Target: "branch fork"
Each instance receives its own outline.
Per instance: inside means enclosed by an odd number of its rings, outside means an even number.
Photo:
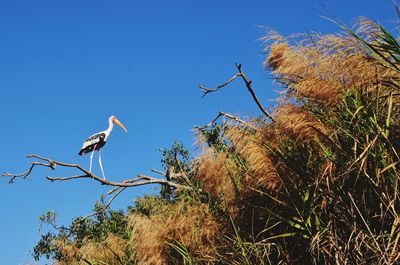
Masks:
[[[201,84],[197,85],[201,90],[203,93],[203,97],[210,93],[215,92],[233,82],[236,78],[241,77],[256,104],[263,114],[267,117],[272,121],[274,121],[274,120],[271,114],[267,112],[263,105],[261,103],[254,91],[253,87],[252,86],[252,81],[247,78],[246,74],[242,71],[242,67],[241,64],[235,63],[235,65],[239,73],[235,73],[234,76],[222,84],[214,88],[208,88]]]

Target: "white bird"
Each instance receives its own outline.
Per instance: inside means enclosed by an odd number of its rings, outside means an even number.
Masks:
[[[122,123],[114,116],[110,116],[108,120],[109,124],[109,125],[108,129],[97,133],[89,137],[85,140],[81,149],[79,152],[79,155],[83,155],[87,153],[92,152],[91,156],[90,157],[90,165],[89,172],[91,172],[93,155],[95,150],[98,150],[99,158],[99,163],[103,176],[105,180],[105,176],[102,164],[101,157],[101,148],[105,145],[110,134],[114,126],[114,123],[118,125],[127,133],[128,131]]]

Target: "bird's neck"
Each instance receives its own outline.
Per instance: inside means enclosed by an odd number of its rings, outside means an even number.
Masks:
[[[105,132],[107,136],[110,134],[114,126],[114,122],[113,124],[112,120],[109,120],[109,126],[107,130]]]

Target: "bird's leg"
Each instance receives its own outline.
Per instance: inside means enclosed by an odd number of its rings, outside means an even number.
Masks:
[[[90,159],[90,164],[89,171],[91,174],[92,165],[92,161],[95,150],[97,146],[98,145],[95,145],[91,154]]]
[[[99,163],[102,173],[104,181],[106,179],[103,168],[102,164],[101,155],[101,150],[102,149],[98,150],[99,154]]]

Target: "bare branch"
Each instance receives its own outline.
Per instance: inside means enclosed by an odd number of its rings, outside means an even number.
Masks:
[[[202,91],[204,94],[203,93],[203,97],[209,93],[214,92],[220,89],[221,88],[226,86],[232,82],[238,77],[241,77],[245,84],[253,99],[259,108],[263,113],[266,116],[273,121],[275,121],[274,120],[271,114],[267,112],[259,100],[252,87],[252,81],[248,79],[244,72],[243,72],[241,68],[241,64],[234,63],[237,68],[239,72],[234,75],[234,76],[224,83],[214,88],[207,88],[201,84],[197,85]]]
[[[18,178],[27,179],[32,173],[35,166],[50,167],[52,170],[56,170],[56,166],[75,168],[83,174],[81,174],[63,177],[52,177],[48,176],[46,177],[50,182],[59,181],[66,181],[80,179],[90,179],[105,185],[113,187],[106,195],[112,196],[104,207],[84,217],[80,220],[83,221],[99,213],[101,213],[108,209],[117,196],[119,196],[126,188],[139,186],[153,184],[163,185],[175,188],[178,190],[183,189],[192,189],[190,182],[187,182],[188,185],[184,185],[173,182],[172,179],[162,179],[144,175],[139,175],[136,177],[130,179],[126,179],[118,182],[112,181],[98,177],[78,164],[74,164],[62,162],[47,158],[35,154],[31,154],[26,156],[29,158],[34,158],[40,161],[33,161],[29,169],[21,174],[14,174],[7,172],[3,173],[2,176],[10,178],[9,183],[14,182]],[[166,176],[166,174],[160,171],[151,170],[154,172]]]
[[[205,97],[208,93],[214,92],[218,90],[223,87],[227,86],[228,84],[232,82],[239,76],[240,76],[240,73],[237,73],[231,78],[227,81],[220,85],[214,88],[212,88],[210,89],[205,87],[204,85],[200,84],[198,86],[202,91],[203,92],[203,96],[201,97]]]
[[[122,188],[120,187],[116,187],[107,192],[107,195],[110,195],[115,192],[119,190],[120,189]]]
[[[252,81],[248,79],[244,72],[243,72],[241,68],[241,64],[237,64],[237,62],[235,65],[239,71],[240,74],[254,100],[259,108],[267,117],[273,121],[275,121],[274,120],[271,114],[268,113],[264,107],[263,107],[255,93],[251,85],[252,83]]]
[[[87,215],[80,220],[81,221],[83,221],[95,215],[103,212],[108,209],[117,196],[121,194],[126,188],[127,187],[120,188],[122,187],[118,187],[118,188],[112,190],[118,190],[110,199],[106,205],[99,210]]]
[[[223,112],[219,112],[217,116],[211,121],[206,125],[201,127],[195,127],[197,128],[195,129],[202,130],[213,125],[219,118],[223,116],[240,123],[252,129],[256,130],[258,129],[249,123],[244,121],[238,117],[236,116],[234,116],[228,113]]]
[[[191,187],[175,183],[174,182],[145,175],[139,175],[135,178],[127,179],[117,182],[104,179],[95,175],[84,168],[78,164],[74,164],[62,162],[39,156],[35,154],[27,155],[28,158],[35,158],[39,160],[32,162],[30,168],[26,171],[20,174],[14,174],[7,172],[3,173],[2,176],[10,178],[9,183],[14,182],[16,178],[26,178],[31,175],[34,167],[39,166],[48,167],[55,171],[57,165],[62,167],[66,167],[75,168],[83,174],[76,175],[64,177],[45,177],[50,181],[66,181],[78,179],[90,179],[98,182],[104,185],[121,188],[133,187],[151,184],[158,184],[173,187],[177,189],[190,189]],[[109,191],[112,193],[116,191],[116,189]]]

